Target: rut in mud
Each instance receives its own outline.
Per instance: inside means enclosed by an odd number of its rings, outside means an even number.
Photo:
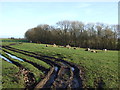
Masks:
[[[25,85],[25,89],[34,88],[37,84],[36,80],[35,82],[34,74],[32,73],[22,65],[18,62],[10,59],[9,57],[5,57],[4,55],[1,55],[1,58],[4,58],[2,59],[16,65],[18,67],[19,67],[24,79]],[[20,58],[18,59],[18,57],[14,55],[12,55],[10,54],[12,53],[10,53],[4,50],[5,54],[7,52],[7,54],[11,55],[12,56],[13,58],[13,56],[17,58],[15,59],[17,59],[21,61],[27,62],[35,67],[40,70],[44,72],[44,74],[47,74],[48,73],[48,69],[43,68],[45,67],[42,68],[38,66],[36,66],[36,64],[32,62],[31,64],[30,62],[25,60],[26,59],[21,58],[23,59]],[[43,77],[43,76],[42,75],[42,77]]]
[[[51,66],[54,65],[52,66],[57,67],[57,70],[55,70],[55,67],[53,71],[49,76],[48,82],[47,80],[45,84],[44,82],[43,88],[47,88],[51,87],[56,88],[82,88],[82,81],[80,75],[80,69],[74,64],[61,59],[53,58],[55,57],[45,56],[41,55],[36,53],[23,50],[21,50],[7,46],[3,46],[3,48],[19,53],[32,57],[36,58],[45,62],[51,65]],[[53,61],[50,59],[54,59],[54,61]],[[55,62],[60,62],[58,63]],[[38,86],[37,88],[39,88]]]
[[[13,59],[15,59],[26,62],[31,64],[35,67],[42,71],[43,72],[47,73],[49,70],[50,69],[47,69],[44,67],[38,64],[32,62],[26,59],[18,57],[14,55],[13,55],[5,50],[2,50],[8,55],[12,57],[10,58],[17,57]]]
[[[9,59],[0,54],[0,58],[1,58],[6,61],[10,63],[12,63]]]
[[[19,72],[15,74],[17,75],[15,76],[19,76],[20,74],[24,77],[23,78],[25,85],[25,89],[29,89],[34,87],[35,85],[35,81],[36,83],[34,76],[34,74],[32,73],[27,69],[19,63],[14,61],[7,57],[7,62],[8,62],[11,61],[9,62],[17,66],[18,68],[19,66]],[[3,60],[6,61],[6,57],[3,55],[1,55]],[[3,59],[3,57],[4,57],[4,58]],[[10,61],[8,61],[8,60],[9,60]]]
[[[56,77],[57,73],[58,69],[59,70],[60,65],[59,65],[54,62],[47,59],[40,58],[36,56],[32,55],[30,56],[38,59],[41,60],[42,60],[51,65],[52,67],[54,64],[55,67],[53,73],[52,71],[50,77],[47,77],[47,78],[51,79],[45,82],[48,84],[42,85],[43,86],[41,87],[45,86],[45,85],[50,87],[50,84],[51,86],[53,82],[50,81],[54,81]],[[20,53],[20,52],[14,50],[10,50],[12,51]],[[6,51],[6,50],[2,50],[8,53],[11,53]],[[29,57],[29,54],[25,54],[23,55],[28,55]],[[22,58],[25,62],[26,60]],[[39,85],[35,85],[38,86],[39,86]],[[56,73],[54,73],[55,71]],[[9,49],[8,48],[8,50],[9,50]],[[22,54],[23,54],[23,53],[22,52]],[[14,56],[15,56],[15,55],[14,54]],[[49,75],[49,72],[48,73]],[[41,85],[40,85],[40,86],[41,86]]]

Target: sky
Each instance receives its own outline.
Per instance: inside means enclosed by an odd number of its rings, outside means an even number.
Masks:
[[[94,23],[99,22],[107,24],[118,24],[118,2],[0,2],[0,38],[8,38],[13,37],[18,38],[22,38],[24,37],[24,33],[29,29],[38,26],[36,25],[44,24],[55,25],[58,21],[67,20],[75,20],[80,21],[84,23]]]

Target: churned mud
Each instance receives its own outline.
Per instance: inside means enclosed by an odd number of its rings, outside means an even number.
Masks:
[[[35,87],[36,88],[82,88],[82,81],[80,75],[80,69],[74,64],[61,59],[57,59],[53,57],[48,56],[44,56],[36,53],[23,50],[18,50],[20,49],[13,48],[9,46],[3,46],[3,48],[19,53],[32,57],[37,58],[39,60],[41,60],[45,62],[50,65],[51,65],[52,69],[49,70],[47,74],[43,80],[44,81],[39,82]],[[24,61],[28,62],[29,63],[30,63],[36,67],[39,67],[34,63],[24,59]],[[50,60],[52,59],[56,60],[54,61]],[[60,63],[57,63],[58,62]]]

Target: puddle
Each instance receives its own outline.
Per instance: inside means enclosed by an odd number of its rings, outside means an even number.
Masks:
[[[7,61],[11,63],[12,63],[10,60],[0,54],[0,58],[2,58]]]
[[[66,66],[69,65],[64,62],[61,62],[62,65]]]
[[[67,66],[68,64],[67,65],[64,61],[64,63],[62,62],[61,61],[62,65]],[[73,72],[75,69],[74,67],[70,67]]]
[[[8,53],[6,53],[7,55],[14,59],[16,59],[20,61],[25,61],[23,60],[22,59],[15,56]]]
[[[54,82],[58,71],[58,67],[55,66],[55,70],[54,68],[55,72],[50,76],[50,78],[44,86],[44,88],[48,88],[52,86],[53,82]]]
[[[79,83],[77,78],[75,76],[73,79],[73,85],[72,83],[73,87],[72,85],[73,88],[78,88],[79,87]]]
[[[75,74],[74,74],[72,82],[72,88],[76,88],[80,87],[78,79]],[[75,68],[71,66],[70,67],[73,73],[75,70]],[[62,65],[67,66],[68,64],[64,62],[64,64],[62,61]]]
[[[74,71],[76,69],[73,67],[71,67],[72,71]]]
[[[57,72],[58,71],[58,67],[55,67],[55,71]]]
[[[45,74],[45,71],[42,72]]]

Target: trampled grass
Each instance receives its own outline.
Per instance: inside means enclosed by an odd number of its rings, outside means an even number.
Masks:
[[[45,44],[26,43],[22,43],[24,44],[10,46],[16,48],[23,50],[30,51],[32,51],[43,55],[52,56],[57,58],[61,58],[70,62],[71,62],[75,63],[81,67],[83,67],[84,73],[84,80],[83,82],[86,87],[92,87],[92,88],[96,87],[96,83],[94,82],[99,82],[101,78],[102,81],[103,79],[104,87],[107,88],[118,88],[118,56],[118,51],[114,51],[108,50],[107,52],[101,51],[103,50],[98,50],[98,53],[94,53],[87,51],[86,52],[84,48],[79,48],[74,50],[73,48],[69,49],[68,48],[56,47],[48,46],[50,47],[45,47]]]

